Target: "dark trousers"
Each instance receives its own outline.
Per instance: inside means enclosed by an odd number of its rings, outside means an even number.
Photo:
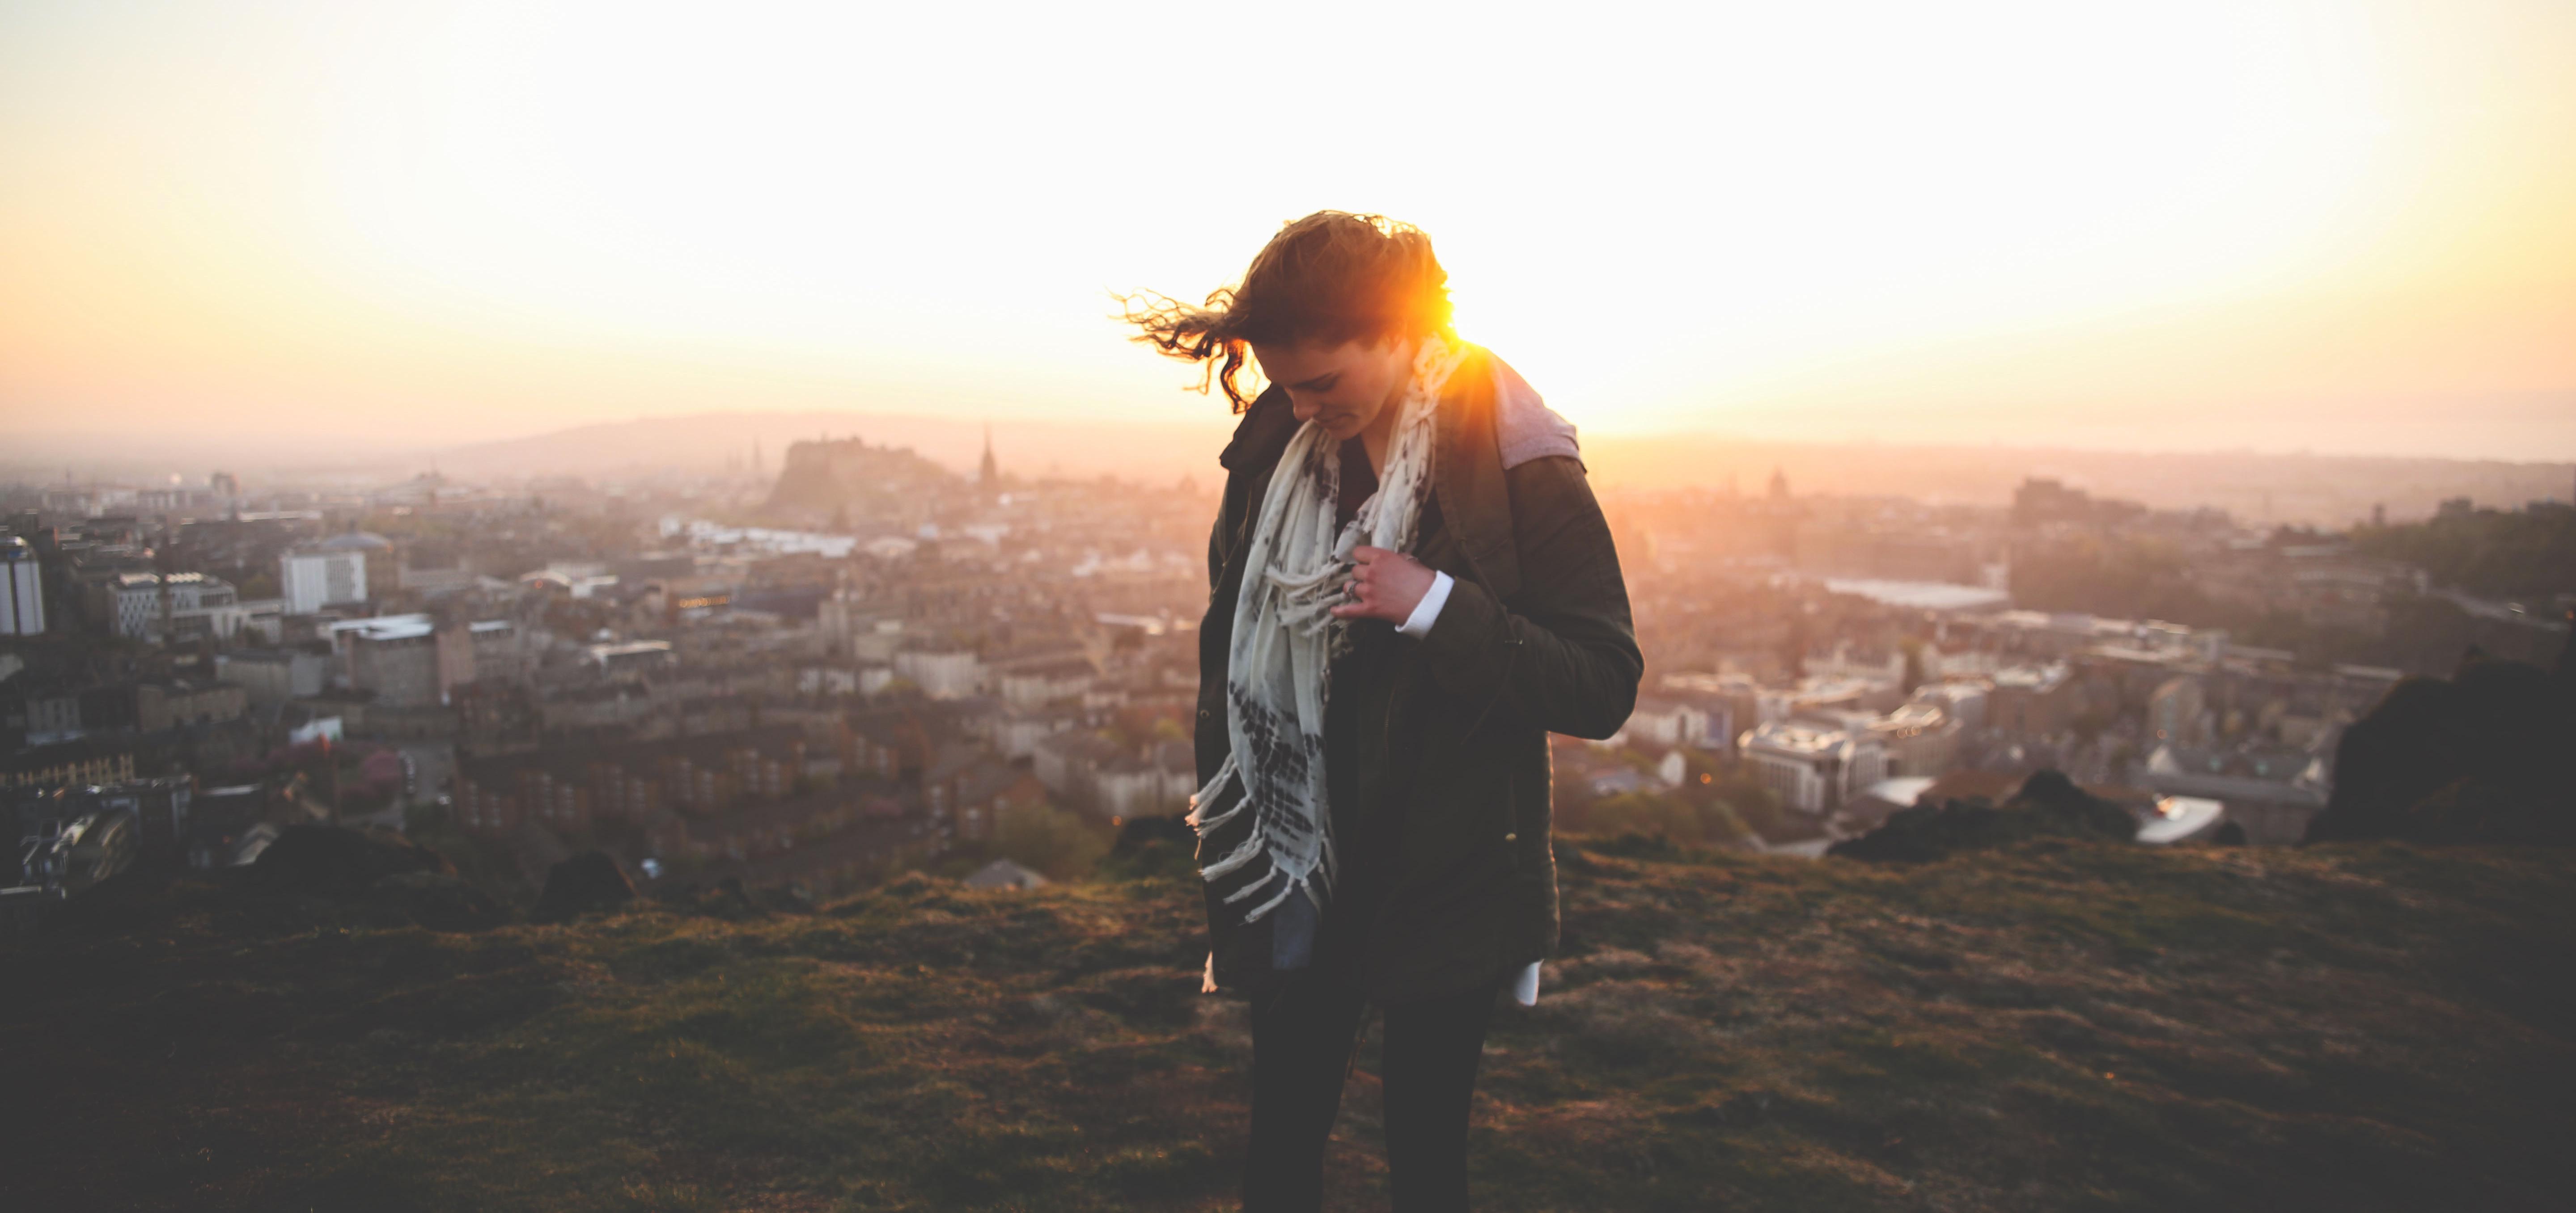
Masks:
[[[1322,1160],[1347,1075],[1355,1062],[1357,1034],[1367,1005],[1364,996],[1345,980],[1302,969],[1253,1001],[1254,1083],[1250,1147],[1244,1171],[1244,1207],[1248,1213],[1313,1213],[1321,1208]],[[1502,976],[1465,993],[1384,1007],[1382,1078],[1386,1142],[1393,1209],[1398,1213],[1445,1213],[1469,1209],[1465,1167],[1470,1097]]]

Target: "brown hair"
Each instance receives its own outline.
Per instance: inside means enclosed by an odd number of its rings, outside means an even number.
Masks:
[[[1208,364],[1199,390],[1219,384],[1238,414],[1251,404],[1237,383],[1250,344],[1315,343],[1331,346],[1352,340],[1454,333],[1445,272],[1434,255],[1429,237],[1417,228],[1378,216],[1326,210],[1287,223],[1253,259],[1239,285],[1211,292],[1202,308],[1151,292],[1122,297],[1124,319],[1142,330],[1135,338],[1172,357]]]

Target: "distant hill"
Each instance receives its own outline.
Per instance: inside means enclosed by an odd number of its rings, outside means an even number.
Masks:
[[[1614,858],[1560,842],[1565,939],[1534,1008],[1499,1007],[1474,1113],[1476,1207],[1488,1210],[2557,1210],[2575,1187],[2576,852],[2367,842],[2269,851],[2042,838],[1913,866],[1717,854],[1689,863]],[[553,924],[444,935],[368,917],[352,903],[249,899],[197,881],[129,889],[7,955],[11,996],[0,1002],[0,1066],[43,1113],[20,1118],[0,1204],[26,1209],[645,1209],[1194,1210],[1229,1208],[1247,1109],[1245,1005],[1199,994],[1202,898],[1185,879],[980,893],[917,875],[798,914],[715,896]],[[1328,1208],[1384,1208],[1378,1056],[1364,1048],[1328,1162]]]
[[[2173,510],[2216,505],[2248,521],[2347,526],[2382,506],[2395,518],[2426,516],[2452,496],[2508,507],[2541,498],[2567,499],[2576,487],[2576,465],[2218,452],[2146,454],[2001,446],[1904,446],[1867,443],[1783,442],[1708,433],[1647,435],[1587,434],[1579,439],[1596,484],[1607,487],[1763,490],[1776,468],[1798,493],[1890,494],[1932,501],[2002,504],[2028,475],[2056,476],[2100,494]],[[979,419],[850,412],[713,413],[592,425],[524,438],[448,449],[434,455],[440,471],[462,476],[609,475],[667,467],[716,470],[731,459],[747,470],[756,444],[768,472],[775,473],[789,441],[854,435],[872,444],[908,447],[955,472],[972,472],[981,453],[984,429]],[[1207,485],[1222,474],[1215,461],[1235,421],[1212,404],[1204,419],[1190,422],[994,420],[990,433],[1002,471],[1019,476],[1108,474],[1162,484],[1189,475]]]

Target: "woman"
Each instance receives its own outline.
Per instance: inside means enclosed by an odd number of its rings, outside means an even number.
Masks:
[[[1420,230],[1330,210],[1290,223],[1254,258],[1241,283],[1194,309],[1158,295],[1128,309],[1146,341],[1176,357],[1202,362],[1243,418],[1220,460],[1230,473],[1210,542],[1211,601],[1202,629],[1197,745],[1202,790],[1193,802],[1211,941],[1205,988],[1238,990],[1252,999],[1255,1092],[1244,1186],[1246,1209],[1318,1209],[1322,1157],[1366,1005],[1383,1008],[1386,1133],[1394,1207],[1404,1211],[1466,1208],[1465,1149],[1473,1080],[1493,1005],[1507,981],[1534,999],[1536,966],[1557,941],[1547,732],[1607,738],[1630,714],[1642,669],[1617,558],[1567,426],[1501,361],[1455,336],[1443,272]],[[1270,385],[1248,401],[1236,382],[1249,357]]]

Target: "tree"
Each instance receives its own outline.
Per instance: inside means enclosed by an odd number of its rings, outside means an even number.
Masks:
[[[2351,534],[2357,551],[2421,566],[2438,585],[2455,587],[2479,596],[2544,601],[2554,594],[2576,592],[2576,508],[2554,502],[2537,502],[2522,510],[2448,508],[2421,523],[2357,527]]]
[[[1023,806],[1006,806],[1000,811],[994,838],[995,847],[1003,856],[1057,880],[1071,880],[1087,875],[1108,851],[1111,840],[1105,830],[1068,811],[1041,803]]]

